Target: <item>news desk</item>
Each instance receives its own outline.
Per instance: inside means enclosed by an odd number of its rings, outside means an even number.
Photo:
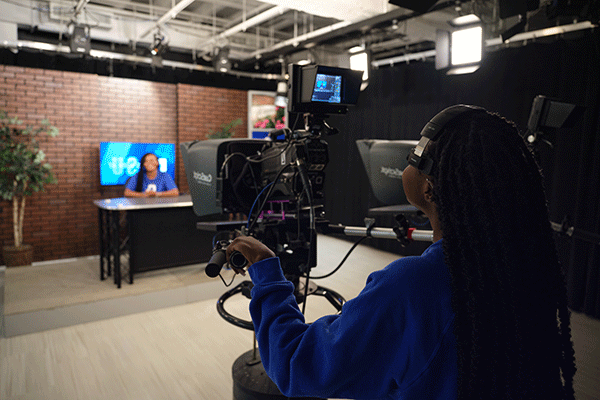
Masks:
[[[120,288],[123,275],[128,276],[131,285],[136,273],[165,268],[207,262],[212,254],[212,241],[213,233],[197,229],[198,218],[194,213],[190,195],[182,195],[177,197],[147,198],[118,198],[95,200],[94,204],[98,207],[100,258],[100,279],[104,280],[112,274],[116,285]],[[121,255],[129,255],[129,263],[121,263]],[[127,266],[124,274],[121,270]]]

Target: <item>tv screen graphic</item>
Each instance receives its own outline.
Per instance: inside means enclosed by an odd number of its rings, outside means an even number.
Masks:
[[[138,173],[140,166],[140,161],[144,154],[148,153],[152,153],[157,156],[159,163],[159,171],[169,173],[174,180],[175,178],[175,144],[171,143],[143,143],[121,142],[100,142],[100,182],[102,186],[113,185],[124,185],[128,178]]]
[[[333,75],[321,74],[317,73],[315,83],[313,90],[312,101],[316,101],[330,103],[335,103],[339,104],[341,101],[341,94],[342,76],[338,75]]]

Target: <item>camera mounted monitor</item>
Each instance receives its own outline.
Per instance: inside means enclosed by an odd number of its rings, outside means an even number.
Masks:
[[[562,102],[557,99],[547,97],[542,95],[539,95],[534,98],[528,121],[527,128],[525,135],[526,140],[531,144],[535,143],[542,136],[545,131],[563,128],[572,128],[575,124],[582,116],[585,109],[584,107],[573,104]],[[546,139],[541,139],[546,142],[551,143]]]
[[[318,65],[303,66],[292,64],[289,68],[289,96],[290,112],[322,115],[333,114],[346,114],[349,105],[357,104],[363,72],[342,68]]]

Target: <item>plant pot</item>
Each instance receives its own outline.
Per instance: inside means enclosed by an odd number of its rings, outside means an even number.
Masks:
[[[15,246],[3,246],[3,255],[4,261],[7,267],[24,266],[28,266],[32,264],[33,258],[33,246],[29,245],[22,245],[17,247]]]

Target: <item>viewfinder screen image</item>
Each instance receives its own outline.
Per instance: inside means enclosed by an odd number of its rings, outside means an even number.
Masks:
[[[330,103],[341,103],[341,90],[342,76],[338,75],[317,74],[311,100],[314,101]]]
[[[157,156],[159,163],[159,171],[169,173],[174,180],[175,178],[175,144],[169,143],[141,143],[119,142],[100,142],[100,181],[101,185],[121,185],[125,184],[128,178],[138,173],[140,166],[140,161],[142,156],[147,153],[153,153]]]

